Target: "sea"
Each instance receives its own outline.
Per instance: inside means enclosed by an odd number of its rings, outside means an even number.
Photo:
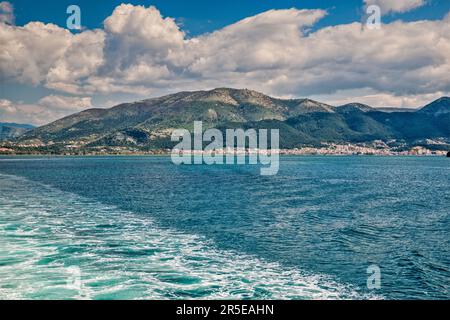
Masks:
[[[174,165],[167,156],[96,156],[82,157],[6,156],[0,158],[0,299],[250,299],[450,299],[450,159],[444,157],[320,156],[281,156],[278,175],[261,177],[259,165]]]

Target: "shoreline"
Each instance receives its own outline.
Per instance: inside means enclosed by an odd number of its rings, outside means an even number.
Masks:
[[[172,155],[169,153],[162,154],[142,153],[129,153],[117,154],[111,153],[103,154],[50,154],[38,153],[16,154],[13,153],[5,154],[0,153],[0,157],[4,158],[13,157],[46,157],[50,158],[69,157],[79,158],[86,157],[86,158],[91,157],[169,157]],[[310,153],[298,154],[293,154],[279,153],[279,157],[406,157],[424,157],[422,158],[430,157],[434,158],[439,157],[448,158],[449,156],[442,154],[388,154],[390,155],[382,154],[341,154],[337,153],[319,154]]]
[[[386,145],[385,143],[380,142],[372,144],[329,144],[318,147],[308,146],[286,149],[265,149],[238,147],[234,148],[225,148],[210,150],[175,149],[165,148],[141,150],[137,148],[125,147],[110,147],[104,146],[97,148],[76,149],[62,148],[56,148],[37,146],[0,146],[0,155],[3,156],[170,156],[174,154],[182,156],[247,156],[253,156],[257,155],[266,156],[274,155],[287,156],[393,156],[439,156],[450,157],[450,149],[446,146],[438,147],[418,145],[407,147],[395,147]]]

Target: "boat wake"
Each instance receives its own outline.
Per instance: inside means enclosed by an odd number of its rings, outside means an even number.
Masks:
[[[0,174],[0,285],[0,299],[251,299],[362,299],[379,297],[362,295],[352,286],[340,283],[325,275],[310,274],[298,269],[284,267],[276,263],[270,263],[253,256],[216,249],[212,242],[199,235],[190,235],[174,230],[161,228],[148,216],[126,211],[16,176]]]

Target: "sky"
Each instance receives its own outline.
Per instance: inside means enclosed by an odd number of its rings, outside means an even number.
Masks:
[[[205,90],[220,87],[247,88],[282,98],[309,98],[335,105],[360,101],[375,107],[417,108],[442,96],[450,96],[450,0],[251,0],[227,1],[185,0],[129,1],[45,0],[33,2],[26,0],[0,1],[0,122],[15,122],[41,125],[82,110],[95,107],[103,108],[180,91]],[[71,5],[78,5],[81,12],[81,30],[68,30],[66,8]],[[369,17],[365,9],[374,4],[380,9],[381,21],[379,28],[369,28],[366,24]]]

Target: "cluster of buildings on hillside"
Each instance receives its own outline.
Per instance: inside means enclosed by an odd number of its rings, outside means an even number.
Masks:
[[[280,150],[280,154],[295,155],[309,155],[313,154],[318,155],[379,155],[383,156],[404,155],[434,155],[445,156],[448,151],[440,150],[430,150],[424,147],[418,146],[412,148],[408,150],[396,151],[388,147],[379,148],[349,144],[331,144],[327,146],[318,148],[310,147]]]
[[[289,149],[282,149],[276,150],[282,155],[365,155],[396,156],[407,155],[430,156],[432,155],[443,156],[447,155],[448,151],[442,150],[431,150],[422,146],[415,146],[408,149],[397,150],[380,141],[369,144],[335,144],[331,143],[320,147],[305,147]],[[144,151],[134,147],[124,147],[100,146],[92,148],[76,148],[72,146],[51,152],[45,149],[33,149],[31,146],[21,147],[9,145],[0,147],[0,154],[47,154],[70,155],[107,155],[111,154],[130,155],[160,155],[173,153],[172,149],[162,149],[148,150]],[[236,149],[230,148],[225,148],[212,151],[194,150],[173,150],[176,152],[183,154],[197,155],[213,153],[219,155],[234,154],[239,155],[258,154],[270,154],[272,150],[238,148]]]

